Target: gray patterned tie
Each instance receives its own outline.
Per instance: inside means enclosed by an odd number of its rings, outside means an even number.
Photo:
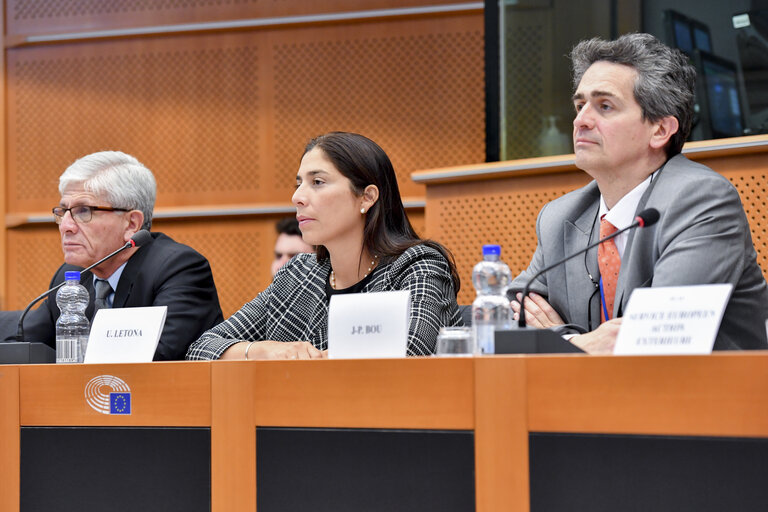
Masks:
[[[100,279],[95,279],[95,297],[94,304],[95,308],[94,313],[100,309],[105,308],[109,308],[107,298],[113,290],[108,281]]]

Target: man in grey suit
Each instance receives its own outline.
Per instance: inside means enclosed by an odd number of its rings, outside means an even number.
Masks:
[[[512,288],[519,291],[535,272],[599,240],[601,223],[610,222],[617,230],[632,224],[637,212],[654,207],[662,214],[654,226],[625,233],[615,239],[616,260],[611,265],[618,270],[613,297],[608,286],[601,286],[600,267],[606,268],[606,259],[598,264],[598,250],[588,251],[583,258],[575,258],[536,279],[531,288],[534,292],[525,302],[527,323],[538,328],[557,327],[564,333],[579,333],[570,341],[590,353],[611,353],[617,336],[623,311],[632,292],[637,287],[729,283],[734,286],[715,344],[715,349],[767,349],[765,321],[768,309],[768,288],[757,262],[749,227],[738,193],[728,180],[710,169],[679,154],[690,131],[693,110],[695,71],[681,52],[671,49],[649,34],[628,34],[612,42],[596,39],[580,42],[572,51],[575,93],[573,99],[576,112],[573,135],[576,166],[588,173],[594,180],[586,186],[550,202],[540,212],[536,226],[538,245],[529,268],[515,279]],[[521,305],[513,300],[512,306],[518,316]],[[602,307],[613,302],[612,309]]]

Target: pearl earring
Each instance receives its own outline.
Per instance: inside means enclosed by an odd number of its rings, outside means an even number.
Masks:
[[[360,212],[361,214],[365,214],[365,208],[361,208]]]

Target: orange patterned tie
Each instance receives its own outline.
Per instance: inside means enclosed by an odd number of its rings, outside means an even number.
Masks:
[[[598,250],[598,263],[603,286],[605,305],[601,309],[601,321],[604,322],[607,320],[605,313],[606,308],[609,315],[612,315],[614,304],[616,288],[621,261],[614,239],[611,239],[599,245]],[[600,227],[600,239],[617,232],[617,228],[602,217]]]

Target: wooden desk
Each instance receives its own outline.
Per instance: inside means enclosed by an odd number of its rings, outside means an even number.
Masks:
[[[551,465],[552,460],[565,469],[578,462],[550,447],[578,448],[582,441],[609,448],[607,454],[625,442],[645,450],[643,443],[669,442],[670,454],[681,444],[696,451],[725,440],[736,458],[744,442],[755,456],[768,450],[768,353],[721,353],[710,356],[671,357],[507,356],[469,358],[414,358],[403,360],[368,360],[159,363],[140,365],[0,366],[0,509],[19,510],[19,429],[43,426],[127,427],[148,426],[210,426],[211,511],[255,510],[258,498],[258,436],[293,430],[308,431],[310,435],[327,431],[436,432],[472,435],[474,444],[474,492],[477,511],[539,510],[541,486],[557,486],[550,494],[571,492]],[[116,376],[130,384],[134,408],[131,417],[94,413],[84,400],[83,389],[88,380],[103,373]],[[731,489],[740,491],[753,476],[737,462],[729,462],[730,479],[720,481],[714,490],[727,497]],[[676,499],[675,481],[661,498]],[[756,463],[768,472],[768,458],[759,457]],[[605,471],[597,461],[588,471]],[[302,482],[285,482],[300,490]],[[318,475],[324,482],[334,475]],[[342,498],[336,510],[345,510]],[[548,471],[542,481],[541,465]],[[386,471],[380,482],[387,485]]]
[[[212,372],[213,387],[212,448],[213,510],[255,510],[257,499],[257,449],[258,427],[280,427],[393,430],[409,429],[438,430],[472,430],[474,426],[474,363],[471,358],[459,359],[414,358],[402,360],[347,360],[263,362],[215,362]],[[333,475],[326,475],[330,486]],[[291,482],[289,493],[293,491],[295,482]]]
[[[476,510],[480,511],[530,510],[529,443],[532,435],[541,433],[616,434],[636,436],[703,436],[768,439],[768,354],[740,353],[697,357],[662,357],[630,358],[575,356],[504,356],[463,359],[416,358],[407,360],[232,363],[214,363],[213,378],[212,450],[213,510],[253,510],[258,497],[256,440],[259,426],[279,427],[470,430],[474,433]]]
[[[54,365],[0,366],[0,509],[7,511],[23,509],[32,510],[47,510],[52,501],[60,500],[56,510],[138,509],[143,500],[152,501],[183,499],[184,495],[204,496],[207,502],[210,496],[209,447],[211,416],[210,365],[177,362],[127,365]],[[112,376],[121,379],[130,390],[131,415],[104,414],[91,407],[85,397],[90,380]],[[142,483],[142,477],[149,478],[156,473],[163,474],[165,490],[154,492]],[[192,482],[202,480],[203,487],[193,491],[173,487],[179,479]],[[200,462],[206,467],[183,467],[184,458]],[[201,446],[179,445],[185,439],[194,439],[206,443]],[[72,498],[72,493],[92,500],[79,504]],[[111,389],[107,386],[98,386],[93,390],[108,393]],[[154,462],[142,467],[152,457]],[[118,495],[108,494],[119,489]]]

